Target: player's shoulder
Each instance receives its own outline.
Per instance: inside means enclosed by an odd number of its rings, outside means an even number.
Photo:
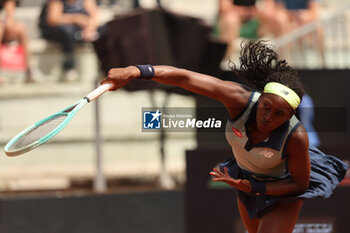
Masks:
[[[289,140],[288,141],[288,151],[303,151],[308,150],[309,145],[309,141],[307,132],[305,128],[304,128],[302,124],[300,124],[297,128],[291,135]]]
[[[230,81],[229,81],[225,83],[229,86],[227,95],[232,102],[232,98],[233,99],[242,104],[243,105],[247,104],[251,99],[256,92],[254,91],[250,88],[249,87],[242,84]]]
[[[230,114],[230,118],[232,119],[236,119],[239,115],[241,115],[243,111],[247,108],[251,101],[258,101],[252,99],[256,99],[259,97],[258,96],[254,94],[257,93],[248,88],[243,85],[242,85],[235,83],[232,85],[232,89],[228,92],[230,93],[225,96],[226,97],[223,102]]]

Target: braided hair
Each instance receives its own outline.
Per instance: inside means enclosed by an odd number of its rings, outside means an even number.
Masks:
[[[237,76],[246,80],[253,86],[253,88],[261,92],[263,92],[265,85],[269,82],[277,82],[282,84],[288,87],[294,91],[301,99],[304,94],[304,89],[296,71],[292,67],[287,64],[286,60],[282,60],[279,56],[276,51],[275,51],[265,43],[266,41],[251,41],[247,42],[241,42],[240,62],[240,66],[238,69],[232,61],[230,61],[230,67]]]

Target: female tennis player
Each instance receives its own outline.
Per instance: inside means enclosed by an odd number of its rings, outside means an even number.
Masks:
[[[215,181],[223,181],[237,189],[237,198],[239,210],[243,223],[249,233],[282,233],[292,232],[305,198],[329,197],[336,186],[344,177],[348,166],[337,158],[323,153],[316,148],[310,147],[306,131],[294,114],[304,94],[303,87],[296,72],[289,66],[285,60],[280,59],[277,53],[264,42],[246,42],[242,48],[240,59],[241,64],[239,69],[233,63],[231,68],[237,75],[250,81],[256,90],[249,89],[235,82],[225,81],[206,75],[175,67],[142,65],[111,69],[102,83],[115,83],[115,89],[121,88],[133,79],[151,79],[160,83],[174,85],[198,94],[212,98],[223,103],[226,107],[230,116],[226,128],[226,137],[228,142],[232,147],[233,157],[221,164],[220,168],[215,168],[210,173]]]

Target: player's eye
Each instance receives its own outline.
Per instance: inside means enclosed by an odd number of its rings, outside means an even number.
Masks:
[[[270,109],[271,107],[269,104],[265,103],[264,104],[264,108],[266,109]]]

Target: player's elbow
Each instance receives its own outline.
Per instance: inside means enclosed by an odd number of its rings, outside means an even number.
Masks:
[[[298,195],[302,194],[306,192],[309,186],[309,181],[308,181],[306,182],[305,182],[297,184],[296,194]]]
[[[303,194],[307,191],[307,187],[301,187],[303,188],[299,188],[296,194],[299,195]]]

